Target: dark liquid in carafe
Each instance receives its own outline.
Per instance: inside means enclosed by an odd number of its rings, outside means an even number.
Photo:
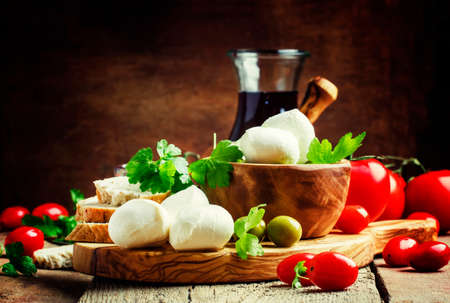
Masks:
[[[230,135],[230,140],[236,140],[240,138],[246,129],[256,126],[260,126],[266,119],[272,116],[285,111],[297,108],[297,91],[286,91],[284,92],[240,92],[239,97],[238,110],[232,131]]]

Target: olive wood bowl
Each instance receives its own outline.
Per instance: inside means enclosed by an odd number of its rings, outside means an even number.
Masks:
[[[247,215],[250,208],[262,203],[267,204],[264,219],[266,223],[278,215],[287,215],[296,219],[301,223],[303,231],[301,239],[320,237],[329,233],[337,221],[345,205],[350,181],[350,163],[346,159],[336,164],[295,164],[289,165],[271,164],[231,163],[234,169],[229,187],[204,188],[205,192],[211,203],[221,205],[230,212],[234,219]]]

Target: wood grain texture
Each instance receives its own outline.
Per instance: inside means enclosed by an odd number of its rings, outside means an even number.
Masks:
[[[413,303],[432,302],[450,302],[450,291],[449,287],[450,275],[450,264],[448,264],[437,272],[418,272],[408,267],[396,268],[387,266],[382,258],[378,258],[374,260],[377,269],[377,273],[384,283],[384,286],[389,294],[389,303],[400,303],[409,302]],[[450,232],[447,235],[441,236],[437,240],[450,245]]]
[[[170,246],[148,249],[138,249],[132,250],[120,248],[114,245],[90,243],[76,243],[74,251],[74,270],[93,275],[112,278],[136,281],[170,283],[194,283],[241,282],[264,281],[276,279],[276,265],[286,257],[299,252],[319,253],[325,251],[334,251],[339,252],[353,259],[360,267],[369,264],[376,253],[376,241],[383,241],[387,239],[375,238],[372,234],[372,228],[377,235],[380,227],[375,225],[374,227],[369,227],[363,233],[355,235],[347,235],[336,233],[332,233],[322,238],[302,240],[294,246],[289,248],[277,248],[271,243],[263,243],[264,249],[264,255],[260,257],[250,257],[244,261],[238,257],[232,243],[218,251],[175,252]],[[413,227],[406,228],[411,222],[404,220],[400,220],[391,224],[391,231],[387,233],[389,224],[384,224],[385,236],[397,235],[406,229],[411,234],[414,229],[421,230],[429,227],[429,221],[414,220]],[[429,234],[421,235],[417,232],[415,233],[422,239],[430,239],[434,236]]]
[[[92,286],[83,295],[80,299],[80,303],[127,302],[150,302],[173,303],[185,302],[198,303],[212,302],[217,303],[281,303],[292,302],[315,303],[325,302],[336,303],[382,303],[375,284],[375,278],[369,267],[364,267],[359,270],[358,277],[355,283],[345,291],[331,292],[325,292],[314,286],[305,288],[295,289],[279,281],[252,283],[216,284],[212,285],[167,285],[115,280],[96,277]]]
[[[222,206],[230,212],[234,219],[247,215],[250,208],[262,203],[267,204],[266,209],[265,221],[269,222],[273,217],[280,215],[289,215],[301,222],[303,233],[301,238],[305,239],[323,236],[329,233],[338,219],[345,205],[350,179],[350,165],[348,161],[339,164],[291,165],[254,164],[246,163],[233,163],[233,175],[229,186],[225,188],[204,188],[210,202]]]
[[[384,247],[390,239],[396,236],[408,236],[415,239],[419,242],[422,242],[437,239],[438,235],[436,231],[436,223],[432,220],[387,220],[385,221],[380,221],[371,223],[369,228],[362,232],[370,232],[375,239],[376,253],[381,253]]]

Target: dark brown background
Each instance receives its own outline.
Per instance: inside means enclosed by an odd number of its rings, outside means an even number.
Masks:
[[[432,169],[449,168],[448,112],[442,108],[450,100],[445,96],[449,46],[444,26],[449,25],[449,6],[446,1],[429,0],[425,1],[390,0],[380,1],[347,0],[343,1],[170,1],[166,4],[87,4],[69,1],[46,7],[41,3],[29,4],[23,2],[3,8],[6,32],[2,45],[8,53],[5,57],[6,89],[2,99],[2,175],[1,206],[16,204],[32,206],[53,200],[70,206],[69,188],[79,188],[88,195],[95,193],[91,181],[112,175],[113,165],[125,162],[141,147],[155,145],[158,139],[164,138],[186,150],[201,152],[210,147],[213,131],[222,139],[228,137],[237,107],[237,81],[226,51],[232,48],[298,48],[310,51],[312,56],[307,60],[299,86],[300,96],[304,93],[306,82],[311,76],[322,75],[334,82],[340,89],[339,101],[326,111],[316,124],[318,138],[329,138],[334,142],[347,131],[357,133],[366,130],[368,135],[360,154],[392,154],[404,156],[417,156]]]

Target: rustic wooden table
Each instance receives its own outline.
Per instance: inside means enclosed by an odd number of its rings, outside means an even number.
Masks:
[[[0,302],[120,302],[125,301],[140,302],[259,302],[384,302],[450,302],[450,264],[437,273],[419,273],[407,268],[394,269],[384,266],[384,261],[378,257],[371,265],[360,269],[357,282],[346,291],[336,292],[324,292],[315,287],[298,290],[291,289],[278,281],[259,283],[250,283],[207,285],[160,285],[145,283],[138,283],[101,278],[97,278],[68,270],[39,270],[35,277],[28,278],[24,277],[13,278],[0,275]],[[450,235],[439,237],[439,240],[445,242],[450,245]],[[7,260],[0,257],[0,264],[4,264]],[[0,241],[3,242],[4,234],[0,234]]]

